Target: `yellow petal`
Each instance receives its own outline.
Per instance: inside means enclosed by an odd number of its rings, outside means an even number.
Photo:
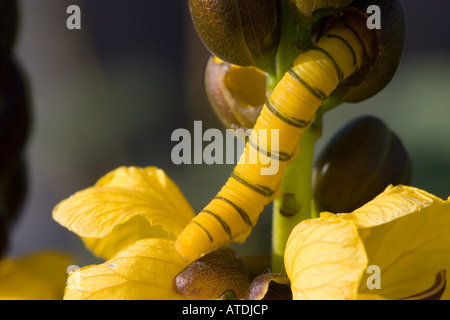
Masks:
[[[65,255],[54,252],[44,252],[17,259],[12,259],[6,258],[0,261],[0,300],[10,299],[27,300],[49,300],[62,299],[67,277],[66,271],[70,264],[71,258]]]
[[[187,262],[174,250],[174,241],[166,239],[145,239],[140,240],[121,251],[103,264],[85,267],[72,272],[69,277],[64,299],[99,299],[103,300],[128,299],[182,299],[180,295],[176,294],[173,288],[173,280],[176,275],[187,266]]]
[[[301,237],[311,238],[310,234],[319,233],[321,229],[327,229],[326,225],[337,219],[357,226],[360,239],[363,243],[367,256],[369,265],[377,266],[379,271],[379,289],[367,284],[373,280],[371,273],[364,272],[355,299],[399,299],[414,295],[420,292],[425,292],[433,285],[435,276],[442,270],[450,270],[450,198],[445,201],[420,189],[404,186],[389,186],[384,192],[365,205],[351,213],[335,215],[324,211],[315,222],[319,225],[316,230],[305,223],[299,224],[297,233],[302,236],[293,239],[289,249],[294,252],[303,252],[311,243]],[[329,298],[326,291],[333,290],[336,284],[332,281],[323,281],[322,291],[314,298],[325,299]],[[310,263],[297,263],[297,269],[314,268],[314,272],[320,273],[322,269]],[[314,254],[319,256],[329,252],[329,242]],[[341,269],[337,266],[326,270],[329,274],[335,274]],[[441,299],[450,299],[450,290],[446,289]],[[354,257],[345,258],[340,252],[347,264],[352,266]],[[294,268],[287,263],[292,263],[293,258],[285,259],[287,268]],[[298,286],[300,291],[305,291],[304,283],[308,280],[305,276],[305,281],[300,283],[304,287]],[[320,286],[321,282],[309,277]],[[329,275],[318,278],[326,279]]]
[[[175,239],[175,236],[174,236],[163,229],[159,226],[151,226],[145,218],[139,215],[138,215],[115,227],[110,234],[102,238],[82,238],[83,241],[86,247],[95,255],[106,260],[125,247],[135,242],[140,239],[153,238],[170,238]]]
[[[421,210],[434,204],[443,203],[443,200],[425,191],[415,188],[401,185],[397,186],[393,186],[391,185],[386,188],[384,192],[380,194],[371,201],[348,215],[350,218],[354,219],[358,227],[370,227],[380,225],[394,220],[401,217]],[[343,217],[346,215],[341,215],[339,216]]]
[[[159,225],[168,232],[178,235],[193,217],[194,212],[174,182],[161,170],[154,167],[141,168],[133,167],[121,167],[109,173],[98,181],[96,185],[79,192],[58,204],[53,210],[53,218],[59,223],[80,236],[88,238],[102,238],[111,233],[115,227],[136,216],[142,216],[152,225]],[[128,227],[131,238],[128,243],[134,240],[133,235],[134,231]]]
[[[450,270],[450,205],[449,200],[445,201],[414,188],[397,189],[397,197],[391,192],[385,196],[381,195],[377,198],[378,207],[383,203],[384,208],[380,209],[383,213],[383,221],[390,221],[389,223],[377,224],[369,228],[363,228],[359,230],[361,238],[364,242],[370,265],[377,265],[381,272],[381,290],[369,290],[365,284],[367,279],[362,280],[359,292],[364,293],[370,293],[377,294],[390,299],[397,299],[413,295],[426,290],[433,284],[435,276],[441,269]],[[450,293],[447,288],[442,298],[449,299]],[[398,212],[403,209],[405,213]]]
[[[367,266],[367,258],[354,221],[336,218],[332,217],[328,219],[319,218],[302,222],[293,230],[287,243],[285,254],[285,265],[287,274],[290,279],[294,299],[355,299],[360,281]]]

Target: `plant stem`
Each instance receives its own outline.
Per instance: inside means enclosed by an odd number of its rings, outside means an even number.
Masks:
[[[273,208],[273,227],[272,246],[273,266],[283,265],[283,257],[285,244],[292,229],[298,222],[310,216],[311,208],[311,185],[312,163],[315,142],[320,135],[316,137],[315,130],[308,129],[300,141],[300,146],[302,150],[302,157],[296,157],[284,173],[282,184],[282,196],[274,201]],[[276,68],[275,73],[269,74],[268,89],[273,90],[289,68],[290,68],[295,58],[302,52],[308,49],[311,44],[310,29],[302,23],[297,16],[290,8],[287,0],[282,0],[281,3],[282,20],[281,37],[276,59]],[[295,215],[289,217],[285,216],[286,213]],[[307,189],[304,185],[308,185]]]
[[[276,268],[283,265],[284,254],[286,243],[292,230],[297,224],[306,219],[318,217],[318,213],[313,204],[312,175],[314,155],[314,151],[317,140],[322,136],[323,117],[326,112],[338,106],[341,102],[338,98],[328,98],[319,109],[312,124],[303,134],[299,142],[299,152],[296,157],[286,169],[283,176],[281,186],[281,193],[280,197],[274,200],[273,208],[272,237],[272,267]]]
[[[317,140],[321,135],[321,129],[311,125],[302,136],[299,143],[300,152],[285,171],[282,181],[280,197],[274,200],[273,211],[272,252],[272,266],[277,267],[282,266],[285,246],[292,229],[300,222],[311,217],[312,211],[312,176],[314,149]]]
[[[290,67],[293,61],[302,50],[310,45],[310,39],[309,30],[303,27],[301,27],[297,16],[293,13],[286,0],[282,0],[281,3],[281,18],[282,16],[281,36],[276,58],[276,63],[275,72],[269,75],[268,89],[272,91]]]

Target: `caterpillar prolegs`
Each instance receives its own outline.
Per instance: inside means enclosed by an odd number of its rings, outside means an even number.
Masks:
[[[265,206],[271,202],[280,183],[284,170],[288,166],[296,151],[300,137],[312,122],[318,109],[323,103],[344,80],[359,71],[373,45],[373,38],[361,16],[357,14],[336,18],[340,22],[334,22],[332,27],[324,33],[311,49],[299,55],[274,89],[261,111],[241,157],[230,177],[214,199],[194,218],[177,239],[176,248],[180,254],[190,259],[194,259],[233,241],[240,242],[244,241],[257,221]],[[261,169],[269,162],[267,157],[272,157],[271,161],[278,160],[278,171],[272,175],[261,175]],[[275,139],[275,132],[278,136],[278,150],[271,149],[271,139]],[[267,133],[269,139],[258,139],[258,131]]]

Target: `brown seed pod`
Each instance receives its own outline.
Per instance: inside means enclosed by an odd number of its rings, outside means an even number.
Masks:
[[[314,166],[313,175],[313,194],[315,205],[319,212],[326,211],[336,213],[351,212],[371,200],[385,189],[389,184],[409,184],[411,172],[411,164],[409,156],[402,143],[396,135],[386,127],[382,121],[372,116],[362,116],[350,122],[333,137],[320,154]]]
[[[290,283],[288,277],[284,274],[264,273],[253,280],[248,290],[246,300],[292,300],[292,295]]]
[[[337,19],[331,18],[326,22],[323,32],[332,26],[338,20],[345,19],[345,15],[352,15],[359,14],[363,16],[363,20],[367,22],[371,14],[367,13],[369,6],[377,6],[380,10],[379,18],[381,23],[381,29],[372,29],[376,35],[376,39],[373,50],[374,54],[370,56],[359,72],[350,77],[341,85],[336,90],[333,94],[334,97],[339,97],[342,102],[359,102],[369,98],[381,91],[391,80],[395,74],[401,58],[403,50],[405,37],[405,16],[403,6],[400,0],[355,0],[341,13],[337,14]]]
[[[205,90],[210,103],[213,109],[223,124],[228,128],[239,129],[245,130],[253,127],[260,112],[267,98],[266,87],[267,78],[265,73],[254,67],[242,67],[225,62],[215,57],[211,57],[208,61],[205,71],[204,80]]]
[[[215,0],[189,0],[189,6],[193,22],[200,37],[207,48],[216,56],[230,63],[243,66],[256,66],[260,67],[272,64],[278,47],[280,28],[279,0],[229,0],[225,1]]]
[[[248,285],[248,274],[247,269],[243,261],[233,248],[225,246],[202,257],[189,265],[175,277],[174,284],[175,290],[181,294],[191,299],[220,299],[232,292],[233,298],[240,299],[244,298]]]

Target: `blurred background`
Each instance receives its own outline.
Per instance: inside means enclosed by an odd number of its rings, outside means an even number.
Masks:
[[[76,192],[92,185],[104,174],[122,165],[157,166],[163,169],[178,185],[197,213],[219,190],[233,169],[233,165],[173,165],[170,156],[174,143],[170,135],[177,127],[192,130],[194,119],[203,121],[203,130],[222,127],[210,108],[203,90],[202,78],[204,65],[209,54],[197,36],[191,22],[186,0],[159,1],[155,0],[133,0],[125,2],[120,0],[20,0],[21,18],[15,53],[29,81],[34,123],[27,146],[28,192],[21,214],[13,227],[8,254],[16,257],[37,250],[56,249],[71,253],[76,257],[75,263],[81,266],[96,261],[76,236],[52,220],[51,215],[54,205]],[[450,14],[450,2],[445,0],[404,0],[408,27],[404,55],[396,76],[388,87],[376,96],[362,103],[342,105],[325,116],[325,130],[317,150],[344,124],[358,115],[367,114],[378,116],[400,137],[411,156],[413,165],[412,184],[444,198],[450,195]],[[247,243],[236,247],[242,252],[265,252],[270,244],[270,212],[264,212]],[[68,5],[77,5],[81,8],[82,30],[67,30]]]

